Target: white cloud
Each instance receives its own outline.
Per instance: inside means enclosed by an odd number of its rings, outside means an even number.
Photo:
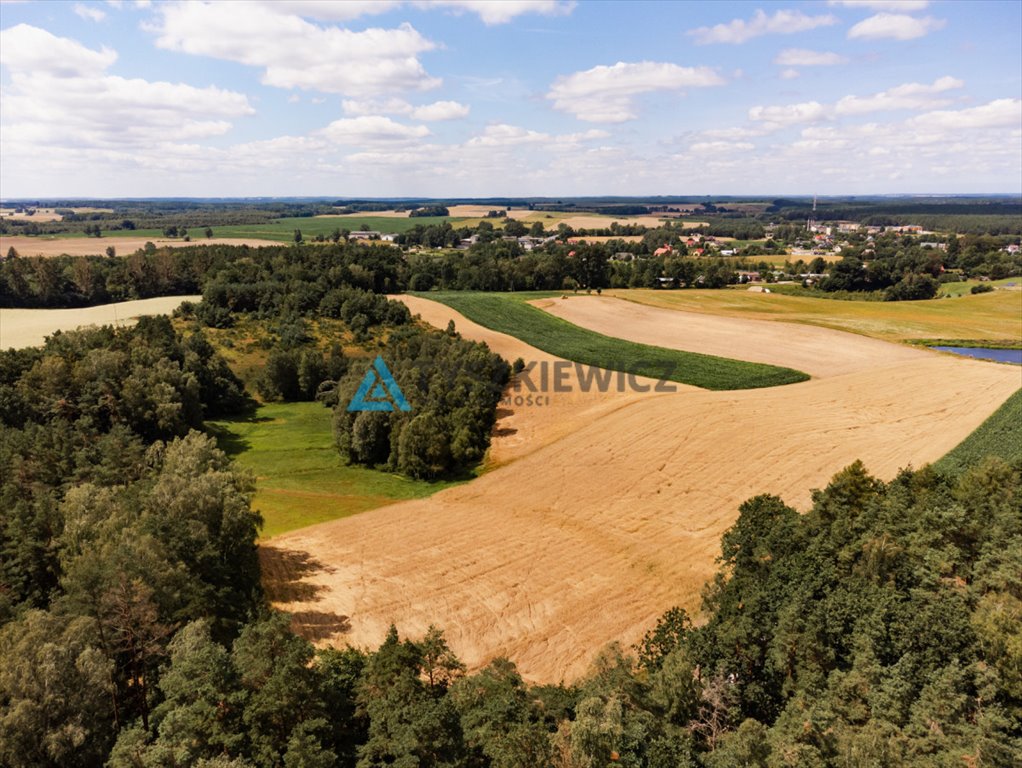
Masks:
[[[367,15],[375,15],[388,12],[401,6],[400,0],[286,0],[287,12],[304,17],[327,21],[347,21]],[[281,0],[255,0],[261,5],[270,9],[282,6]]]
[[[316,133],[321,136],[335,143],[364,145],[371,144],[385,144],[407,142],[426,137],[431,133],[426,126],[413,126],[400,123],[383,116],[362,116],[362,117],[338,119]]]
[[[675,64],[644,61],[635,63],[619,62],[611,66],[597,66],[588,70],[557,78],[546,96],[556,109],[570,113],[584,121],[616,123],[637,118],[633,101],[635,96],[648,92],[676,90],[692,87],[705,87],[723,84],[724,80],[710,67],[682,67]]]
[[[319,27],[290,12],[290,4],[265,5],[259,2],[237,0],[229,3],[169,3],[159,5],[160,21],[153,29],[157,34],[157,46],[167,49],[232,61],[264,69],[262,83],[275,87],[298,88],[360,96],[376,96],[383,91],[424,90],[438,86],[441,80],[429,76],[417,56],[437,47],[407,23],[392,29],[371,28],[356,32],[338,27]]]
[[[438,101],[431,104],[420,106],[413,109],[411,115],[416,119],[426,121],[441,121],[466,118],[470,111],[469,106],[453,101]]]
[[[101,9],[91,6],[87,6],[80,3],[74,3],[73,10],[75,14],[84,19],[98,22],[106,18],[106,13]]]
[[[557,147],[562,149],[567,146],[579,145],[583,143],[608,137],[609,133],[603,130],[593,129],[583,132],[554,135],[508,124],[492,124],[485,127],[482,134],[472,137],[464,144],[464,148],[477,148],[484,147],[492,149],[513,147],[526,144],[541,145],[548,147]]]
[[[688,151],[698,154],[717,154],[740,151],[749,151],[755,149],[755,145],[749,142],[740,142],[715,141],[711,142],[698,142],[691,145]]]
[[[3,95],[1,138],[6,146],[16,146],[32,155],[56,147],[88,148],[105,147],[148,148],[158,142],[193,139],[221,135],[231,129],[230,119],[255,113],[245,95],[213,87],[198,88],[186,84],[129,79],[104,72],[117,58],[115,51],[105,48],[97,52],[72,39],[58,37],[42,29],[22,24],[0,32],[0,61],[9,68],[10,82]]]
[[[116,61],[118,53],[106,47],[98,51],[92,50],[70,39],[55,36],[43,29],[25,24],[20,24],[0,31],[0,62],[15,71],[27,72],[42,71],[57,77],[89,76],[101,73]]]
[[[407,115],[412,113],[413,106],[404,99],[394,97],[380,100],[368,99],[361,100],[353,99],[346,99],[342,101],[342,108],[345,114],[357,116],[388,114]]]
[[[700,132],[701,136],[712,139],[717,139],[729,141],[760,137],[765,135],[770,131],[762,126],[756,126],[754,127],[735,127],[708,129]]]
[[[756,37],[771,34],[791,34],[836,24],[839,20],[834,16],[829,14],[813,16],[806,15],[800,11],[779,10],[770,15],[758,9],[750,20],[738,19],[708,27],[703,27],[691,30],[687,34],[694,37],[698,44],[726,43],[733,44],[740,44]]]
[[[346,99],[342,101],[342,108],[346,115],[361,116],[383,115],[387,114],[408,116],[425,121],[439,121],[457,119],[465,117],[471,112],[469,106],[453,101],[439,101],[424,105],[416,106],[401,98],[391,98],[387,99]]]
[[[495,124],[486,127],[482,135],[476,136],[468,140],[465,146],[474,147],[502,147],[547,142],[552,138],[549,134],[535,131],[507,124]]]
[[[457,13],[467,12],[476,14],[487,26],[506,23],[523,14],[564,15],[570,14],[576,4],[573,0],[411,0],[407,2],[400,0],[287,0],[286,4],[278,0],[255,0],[268,8],[285,4],[288,12],[304,17],[327,21],[349,21],[362,16],[386,13],[408,5],[423,10],[445,9]]]
[[[848,59],[834,52],[815,51],[804,49],[789,48],[781,51],[774,59],[774,63],[780,66],[792,67],[807,66],[832,66],[847,63]]]
[[[825,106],[815,101],[796,104],[777,106],[755,106],[749,110],[749,119],[755,121],[760,121],[783,126],[787,126],[802,123],[809,123],[821,121],[828,117],[828,111]]]
[[[575,1],[553,0],[429,0],[414,3],[421,8],[448,8],[458,11],[466,11],[474,13],[488,26],[506,23],[523,14],[532,13],[550,16],[570,14],[576,5]]]
[[[780,74],[781,79],[788,80],[795,79],[799,77],[800,75],[799,71],[794,69],[789,68],[782,71]]]
[[[815,101],[786,105],[754,106],[748,111],[749,119],[773,130],[794,125],[818,123],[838,117],[852,116],[884,111],[933,109],[951,103],[939,94],[964,87],[964,81],[945,75],[930,84],[910,83],[899,85],[878,93],[863,97],[851,95],[843,97],[835,104],[822,104]]]
[[[925,9],[929,4],[929,0],[829,0],[829,5],[856,8],[867,8],[872,10],[885,11],[911,12]]]
[[[849,30],[848,37],[852,39],[878,39],[887,38],[902,41],[916,39],[943,28],[946,24],[945,20],[928,17],[915,17],[903,14],[880,13],[858,23]]]
[[[866,97],[846,96],[839,100],[835,106],[835,112],[840,115],[852,115],[883,111],[914,109],[928,109],[943,106],[949,103],[947,99],[935,98],[936,94],[964,87],[964,81],[949,76],[945,76],[935,80],[932,84],[908,83]]]
[[[1017,127],[1022,124],[1022,100],[1006,98],[992,101],[984,105],[959,110],[943,111],[933,111],[916,116],[909,121],[910,125],[921,128],[957,130]],[[1019,135],[1017,131],[1012,134],[1016,139]]]

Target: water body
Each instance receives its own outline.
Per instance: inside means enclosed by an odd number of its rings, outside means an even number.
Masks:
[[[1022,365],[1022,349],[971,348],[948,346],[934,346],[933,349],[952,353],[973,358]]]

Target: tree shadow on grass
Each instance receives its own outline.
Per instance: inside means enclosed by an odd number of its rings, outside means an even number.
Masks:
[[[211,424],[206,424],[206,433],[210,435],[216,440],[218,448],[230,457],[234,457],[246,451],[251,448],[251,444],[249,440],[223,426]]]

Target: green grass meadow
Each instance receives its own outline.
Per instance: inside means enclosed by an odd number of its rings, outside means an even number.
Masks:
[[[510,294],[465,292],[429,292],[424,297],[444,303],[473,321],[493,330],[508,334],[551,354],[570,360],[611,370],[622,370],[653,378],[662,378],[711,390],[749,389],[782,385],[807,380],[808,374],[792,369],[670,349],[637,343],[607,336],[574,325],[527,304],[528,300],[560,294],[548,292],[527,292]],[[665,376],[665,371],[673,368],[673,373]]]
[[[294,217],[277,219],[261,224],[211,226],[215,238],[248,238],[292,242],[295,229],[300,229],[305,240],[310,240],[319,235],[327,237],[336,229],[361,230],[364,226],[369,230],[384,233],[404,233],[419,225],[435,225],[448,221],[455,228],[472,219],[453,217],[387,217],[367,215],[351,217]],[[133,237],[164,238],[163,230],[155,229],[105,231],[97,243],[107,239],[114,240],[119,237]],[[205,238],[205,226],[188,227],[187,233],[195,244],[201,244]],[[84,237],[82,231],[57,234],[54,238]]]
[[[319,402],[261,404],[251,415],[207,423],[209,432],[216,437],[220,446],[240,466],[253,472],[258,482],[253,505],[265,517],[261,538],[268,538],[299,528],[348,516],[398,501],[424,497],[458,483],[418,481],[372,469],[344,465],[333,443],[331,411]]]

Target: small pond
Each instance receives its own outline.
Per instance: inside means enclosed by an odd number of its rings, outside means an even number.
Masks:
[[[969,348],[964,347],[944,346],[935,346],[931,348],[938,350],[978,359],[1017,364],[1022,366],[1022,349]]]

